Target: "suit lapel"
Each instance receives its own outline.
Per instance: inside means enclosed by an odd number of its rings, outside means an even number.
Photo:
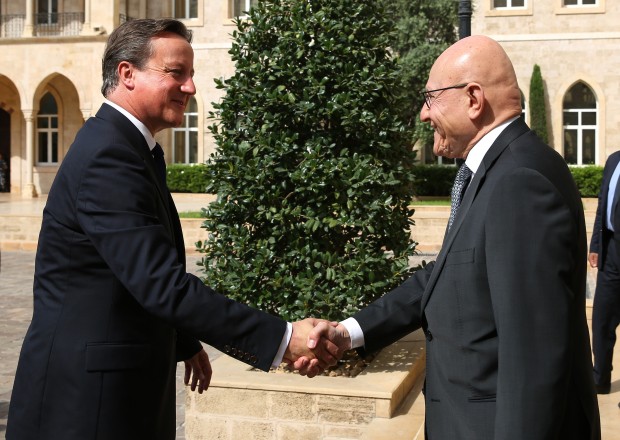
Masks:
[[[161,204],[160,212],[158,216],[179,251],[176,236],[182,231],[175,232],[178,220],[175,223],[173,212],[176,214],[176,210],[173,205],[169,190],[163,184],[158,176],[154,160],[152,154],[144,137],[135,125],[121,113],[108,104],[103,104],[97,113],[95,117],[111,122],[126,138],[127,143],[143,160],[153,184],[157,191]],[[180,256],[184,257],[184,247]]]
[[[451,229],[447,231],[440,251],[437,257],[433,271],[425,289],[422,299],[422,311],[424,310],[445,263],[446,258],[449,253],[455,238],[458,234],[459,230],[484,182],[488,171],[511,142],[517,138],[530,130],[520,117],[519,118],[512,123],[502,132],[489,149],[475,174],[466,191]]]

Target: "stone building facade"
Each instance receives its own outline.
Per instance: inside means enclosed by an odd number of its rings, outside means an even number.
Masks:
[[[232,18],[241,15],[256,0],[0,0],[0,153],[9,163],[10,192],[28,197],[47,193],[59,167],[78,130],[87,118],[95,114],[104,99],[101,93],[101,60],[107,38],[112,30],[126,19],[173,17],[181,19],[194,33],[196,95],[187,110],[185,124],[178,129],[166,130],[158,135],[158,141],[165,147],[167,162],[203,163],[215,147],[207,127],[213,122],[208,117],[213,102],[221,98],[221,92],[215,88],[214,78],[229,76],[234,68],[228,53],[231,46],[231,33],[236,29]]]
[[[240,15],[257,0],[0,0],[0,152],[9,164],[10,192],[28,197],[46,193],[77,131],[87,118],[95,114],[104,99],[101,93],[101,59],[107,37],[112,30],[128,18],[176,17],[184,21],[194,34],[196,96],[188,108],[184,126],[159,133],[158,141],[165,146],[167,162],[202,163],[214,151],[214,143],[207,127],[214,122],[208,118],[213,103],[219,101],[222,92],[216,89],[213,79],[230,76],[234,68],[228,52],[231,46],[231,33],[236,29],[232,18]],[[617,53],[620,37],[616,24],[620,21],[620,3],[612,0],[473,0],[472,33],[489,35],[499,40],[514,61],[524,98],[524,110],[527,121],[529,82],[534,64],[540,65],[545,84],[550,142],[571,164],[603,163],[608,155],[620,147],[620,83],[617,78],[620,70],[620,57]]]
[[[535,64],[540,66],[544,84],[549,143],[564,156],[568,163],[580,165],[592,164],[603,165],[610,154],[620,148],[620,31],[617,24],[620,20],[620,2],[612,0],[475,0],[472,21],[472,34],[485,34],[499,41],[513,61],[524,98],[524,112],[528,122],[528,101],[531,75]]]

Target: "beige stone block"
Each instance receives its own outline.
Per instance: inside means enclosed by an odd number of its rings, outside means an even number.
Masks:
[[[210,387],[207,393],[195,396],[195,411],[199,413],[210,414],[224,414],[234,416],[254,417],[262,419],[268,417],[267,392],[260,390],[245,390],[239,389]]]
[[[326,425],[324,427],[325,439],[333,438],[336,439],[359,439],[362,435],[366,428],[366,426],[363,427],[343,426]]]
[[[277,440],[315,440],[324,438],[323,437],[322,427],[314,424],[290,424],[287,423],[283,424],[279,424],[277,430]]]
[[[188,440],[234,440],[231,434],[232,428],[232,421],[223,418],[213,417],[203,417],[186,414],[185,435]]]
[[[270,418],[280,419],[306,421],[316,421],[318,417],[316,398],[311,395],[303,393],[288,393],[274,392],[269,394],[270,410]]]
[[[256,440],[276,440],[276,430],[273,423],[263,422],[256,422],[248,420],[238,419],[233,420],[232,433],[232,439],[235,440],[249,439]]]
[[[354,398],[350,397],[332,396],[318,396],[317,402],[318,406],[319,418],[320,423],[367,424],[372,420],[375,414],[375,406],[374,399]]]

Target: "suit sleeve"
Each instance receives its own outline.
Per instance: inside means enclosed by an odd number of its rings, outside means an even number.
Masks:
[[[598,201],[593,230],[590,242],[590,252],[598,254],[601,250],[601,233],[603,229],[603,220],[602,218],[603,214],[606,210],[603,205],[605,198],[604,189],[608,187],[605,183],[609,181],[614,170],[610,169],[612,160],[607,160],[603,172],[603,176],[600,190],[598,196]]]
[[[435,263],[431,262],[421,269],[417,271],[400,286],[389,292],[360,311],[353,316],[363,329],[365,344],[363,352],[374,352],[396,341],[421,327],[421,302],[423,293]]]
[[[569,387],[569,367],[573,361],[572,332],[577,331],[578,322],[570,322],[576,307],[583,307],[583,294],[571,290],[576,283],[571,279],[580,266],[585,264],[585,246],[579,237],[585,238],[585,233],[579,225],[578,215],[571,211],[558,191],[544,176],[532,170],[518,169],[503,178],[495,188],[489,204],[486,225],[486,260],[489,285],[498,335],[498,373],[496,403],[495,440],[543,440],[557,436]]]
[[[81,227],[118,280],[144,310],[177,329],[181,335],[181,354],[186,355],[197,348],[196,338],[224,352],[237,354],[237,358],[263,370],[268,370],[277,352],[286,328],[286,322],[281,319],[231,300],[207,287],[199,278],[187,273],[182,264],[178,262],[175,245],[158,217],[160,199],[145,164],[136,152],[124,145],[113,145],[92,154],[82,176],[76,202],[77,217]]]
[[[176,361],[178,362],[190,359],[192,357],[196,354],[203,348],[199,340],[183,333],[177,331],[176,357]]]

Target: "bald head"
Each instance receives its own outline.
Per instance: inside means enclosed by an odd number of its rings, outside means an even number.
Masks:
[[[426,90],[432,90],[461,85],[456,91],[451,90],[435,95],[430,108],[424,106],[421,113],[422,120],[430,123],[436,131],[435,154],[451,157],[465,157],[474,144],[493,128],[512,118],[521,114],[521,95],[513,65],[503,48],[494,40],[485,36],[477,35],[462,39],[444,51],[438,58],[431,69]]]
[[[492,109],[494,118],[508,119],[521,113],[521,95],[513,65],[505,51],[494,39],[481,35],[475,35],[460,40],[442,53],[433,66],[430,75],[430,79],[441,78],[442,83],[450,84],[474,82],[478,83],[483,87],[485,99]],[[497,124],[505,121],[501,120]]]

